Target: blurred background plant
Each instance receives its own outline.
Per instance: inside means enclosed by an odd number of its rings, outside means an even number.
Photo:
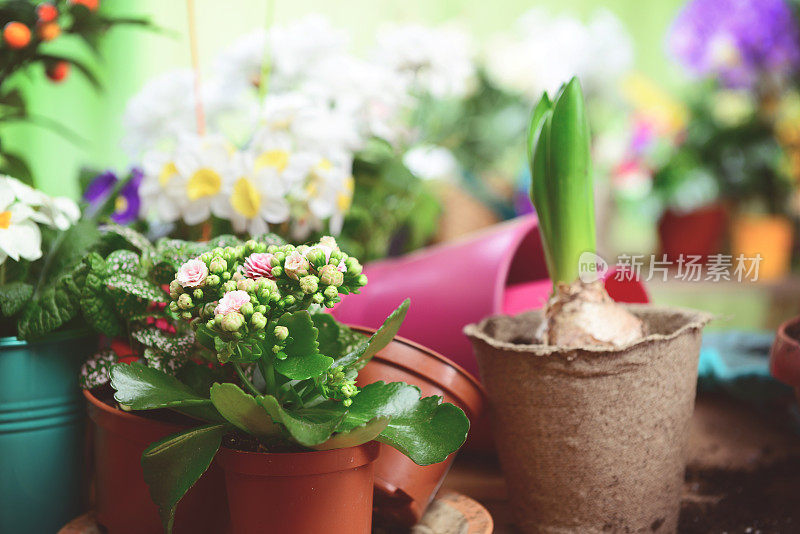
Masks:
[[[2,41],[0,45],[0,124],[24,121],[53,131],[76,143],[82,142],[82,138],[59,118],[40,115],[29,108],[25,94],[20,88],[18,78],[29,73],[31,69],[40,68],[51,83],[61,83],[68,77],[72,69],[78,70],[91,84],[95,89],[100,90],[100,83],[92,67],[88,63],[72,54],[75,42],[79,41],[94,54],[98,54],[101,37],[113,26],[123,24],[148,26],[147,18],[110,17],[99,10],[99,0],[56,0],[45,2],[38,2],[30,0],[9,0],[0,5],[0,25],[2,29]],[[24,156],[6,147],[4,139],[0,137],[0,172],[13,175],[29,184],[33,184],[33,176],[29,165]]]

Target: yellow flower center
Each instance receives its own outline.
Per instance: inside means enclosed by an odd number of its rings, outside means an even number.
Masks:
[[[326,158],[324,158],[317,164],[317,168],[320,170],[326,171],[331,170],[333,166],[331,161]]]
[[[187,184],[187,194],[189,199],[193,201],[202,198],[216,195],[220,190],[222,181],[220,175],[212,169],[208,168],[200,168],[192,174]]]
[[[128,207],[128,200],[123,196],[118,196],[115,200],[115,213],[122,213],[126,211]]]
[[[233,186],[233,192],[230,198],[231,205],[235,211],[247,218],[252,219],[258,214],[261,204],[261,195],[250,180],[244,177],[240,177]]]
[[[162,167],[161,171],[158,176],[159,184],[163,187],[165,187],[173,176],[175,176],[178,172],[174,162],[168,162]]]
[[[0,229],[9,229],[11,222],[11,215],[12,215],[10,211],[4,211],[0,213]]]
[[[290,154],[285,150],[275,149],[277,150],[268,150],[257,157],[255,161],[255,169],[259,170],[265,167],[270,167],[274,168],[280,172],[282,172],[287,168]]]
[[[337,206],[340,211],[343,212],[347,211],[350,207],[352,202],[352,198],[354,187],[354,178],[351,176],[346,179],[344,186],[344,190],[337,194]]]

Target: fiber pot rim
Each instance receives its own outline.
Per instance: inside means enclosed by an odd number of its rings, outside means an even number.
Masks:
[[[781,342],[791,346],[800,352],[800,339],[792,336],[786,331],[792,327],[800,325],[800,316],[798,316],[787,320],[781,323],[775,335],[780,339]]]
[[[279,477],[292,477],[330,473],[352,470],[374,462],[380,454],[380,443],[375,440],[357,446],[320,451],[314,450],[300,452],[284,453],[250,452],[233,449],[222,445],[217,455],[218,462],[224,470],[252,476]]]
[[[472,374],[456,363],[440,353],[430,348],[399,335],[395,335],[390,344],[395,342],[410,347],[431,358],[438,363],[444,366],[452,368],[457,371],[459,377],[463,379],[478,392],[485,406],[488,398],[484,387]],[[413,374],[420,374],[414,372],[414,369],[408,367],[408,362],[392,356],[388,354],[381,354],[386,349],[382,349],[374,358],[381,359],[403,367]],[[347,325],[351,330],[370,335],[376,332],[376,329],[359,325]],[[467,406],[473,416],[478,417],[482,411],[481,407]],[[454,388],[437,383],[442,389],[451,390]],[[436,381],[429,377],[425,377],[429,381]],[[459,395],[455,395],[451,393],[452,397],[460,397]]]
[[[573,357],[577,354],[600,354],[611,355],[629,350],[640,345],[658,341],[668,341],[676,338],[691,330],[700,329],[710,321],[714,319],[714,315],[706,312],[677,307],[657,306],[649,304],[621,304],[627,309],[639,317],[664,314],[683,316],[684,322],[679,328],[666,334],[654,333],[627,344],[616,347],[599,347],[595,346],[575,347],[567,347],[539,344],[517,344],[498,340],[484,332],[490,322],[499,318],[509,318],[518,319],[525,315],[542,315],[543,310],[535,310],[512,316],[501,314],[484,318],[480,323],[465,325],[463,333],[474,340],[478,340],[493,348],[513,352],[533,354],[540,356],[556,355]]]

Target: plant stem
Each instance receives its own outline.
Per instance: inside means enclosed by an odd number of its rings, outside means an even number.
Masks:
[[[268,360],[266,354],[259,359],[259,366],[266,384],[265,389],[266,394],[271,395],[275,395],[276,391],[276,379],[272,363]]]
[[[249,379],[245,376],[240,364],[234,361],[233,366],[238,376],[246,388],[253,394],[257,396],[262,394],[252,383]]]

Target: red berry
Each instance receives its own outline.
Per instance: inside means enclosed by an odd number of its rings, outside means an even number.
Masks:
[[[37,33],[39,37],[43,41],[50,41],[58,37],[61,33],[61,29],[57,22],[50,22],[42,24],[37,24]]]
[[[99,0],[70,0],[71,5],[82,5],[91,11],[97,10],[99,6]]]
[[[58,15],[58,10],[52,3],[47,2],[37,5],[36,11],[39,21],[45,23],[54,21]]]
[[[14,21],[6,24],[3,30],[3,38],[10,47],[16,49],[20,49],[25,47],[30,43],[31,37],[31,30],[23,23]]]
[[[57,83],[62,81],[66,78],[69,73],[70,69],[70,65],[65,61],[57,61],[47,66],[46,70],[46,74],[48,78]]]

